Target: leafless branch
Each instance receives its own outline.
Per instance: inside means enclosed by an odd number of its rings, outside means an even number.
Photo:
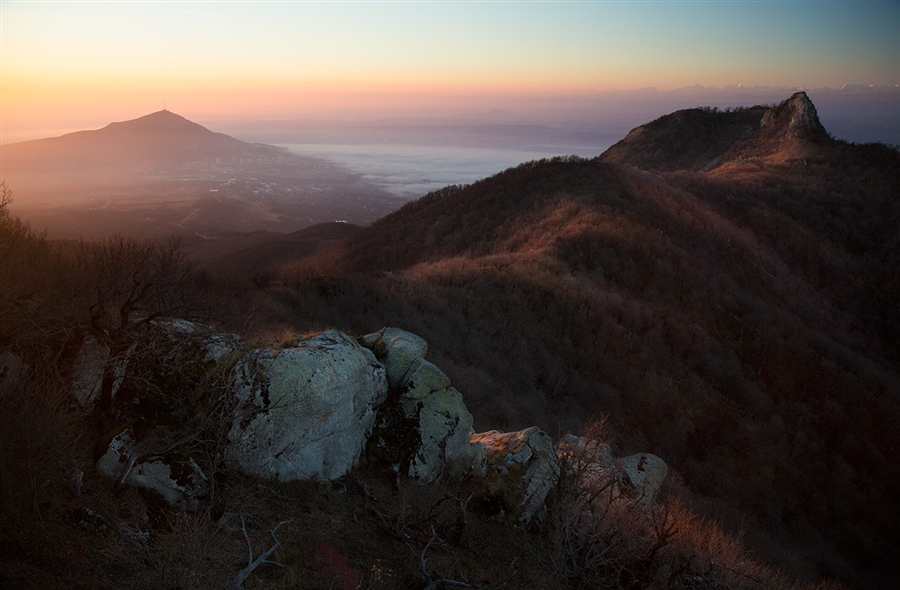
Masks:
[[[430,575],[427,570],[427,562],[426,553],[435,540],[439,540],[433,526],[431,528],[431,537],[419,555],[420,565],[422,569],[423,575],[429,582],[424,590],[437,590],[441,585],[468,588],[482,588],[482,585],[474,585],[464,582],[442,578],[432,581]]]
[[[242,531],[248,547],[248,565],[237,573],[228,590],[240,590],[244,581],[256,568],[263,564],[270,564],[282,567],[279,563],[267,560],[280,545],[280,542],[275,535],[278,528],[284,524],[290,523],[293,519],[279,522],[274,529],[270,531],[274,544],[267,550],[254,559],[251,543],[247,532],[243,515],[241,515]]]

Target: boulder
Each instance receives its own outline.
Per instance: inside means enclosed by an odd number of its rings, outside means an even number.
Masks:
[[[401,386],[404,376],[414,362],[419,359],[424,358],[427,352],[427,343],[423,338],[401,329],[388,327],[375,333],[364,336],[363,341],[364,345],[373,351],[378,359],[384,364],[388,383],[390,388],[397,388]]]
[[[227,356],[238,350],[240,346],[240,340],[237,335],[218,332],[205,325],[181,319],[158,320],[157,324],[164,328],[169,335],[182,340],[186,339],[201,348],[203,356],[197,360],[205,362],[220,362]]]
[[[333,480],[344,476],[357,462],[375,421],[375,411],[386,399],[388,390],[384,366],[377,361],[373,353],[342,332],[330,330],[300,343],[297,347],[275,351],[263,350],[239,362],[233,376],[234,395],[239,403],[228,437],[227,461],[232,466],[248,474],[285,481],[318,479]]]
[[[110,348],[102,344],[93,335],[87,335],[84,340],[75,358],[72,369],[72,394],[80,405],[84,407],[92,406],[96,401],[100,392],[104,368],[109,359]],[[116,377],[113,386],[113,397],[120,386],[124,374],[125,362],[118,362],[114,370]]]
[[[204,325],[180,319],[160,319],[151,324],[161,331],[155,334],[164,337],[155,346],[178,358],[177,363],[208,367],[220,362],[239,348],[240,344],[238,337],[231,334],[222,334]],[[99,397],[104,371],[109,364],[113,372],[112,397],[116,396],[129,370],[129,361],[136,350],[140,350],[146,342],[135,343],[123,354],[116,358],[110,358],[110,348],[91,335],[87,334],[74,360],[72,370],[72,394],[82,407],[92,407]]]
[[[398,401],[404,415],[417,428],[418,438],[409,462],[408,475],[422,483],[431,483],[445,476],[458,479],[470,474],[478,476],[484,473],[485,454],[483,445],[469,441],[473,430],[473,417],[465,405],[461,393],[451,386],[450,379],[433,364],[423,359],[416,359],[409,368],[402,383],[402,391]]]
[[[612,467],[614,460],[609,445],[595,440],[588,439],[571,434],[566,434],[556,443],[556,453],[561,463],[567,465],[576,470],[585,468],[602,469]]]
[[[662,459],[652,454],[642,453],[619,459],[613,457],[608,444],[567,434],[559,440],[556,446],[557,455],[568,474],[574,476],[579,486],[587,490],[594,490],[613,482],[616,496],[637,500],[645,505],[653,502],[667,474],[668,467]]]
[[[668,469],[666,464],[660,457],[647,453],[641,453],[626,457],[620,460],[624,474],[628,477],[628,482],[635,492],[638,499],[642,502],[648,504],[653,502],[667,474]]]
[[[99,459],[96,465],[97,471],[103,475],[117,480],[117,485],[128,485],[148,489],[161,495],[171,505],[194,512],[198,507],[200,499],[208,493],[208,481],[195,459],[177,453],[175,448],[160,441],[147,440],[137,443],[129,429],[113,438],[106,453]]]
[[[471,435],[470,442],[483,444],[486,452],[487,471],[483,482],[487,495],[492,496],[504,511],[520,523],[527,524],[539,513],[549,492],[559,482],[560,466],[551,437],[536,427],[532,427],[516,432],[503,433],[495,430]]]

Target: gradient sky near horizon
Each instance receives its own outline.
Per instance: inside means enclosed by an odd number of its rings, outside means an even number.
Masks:
[[[314,117],[348,118],[389,114],[422,114],[499,107],[523,97],[552,101],[555,96],[652,86],[662,90],[697,84],[707,86],[746,85],[802,87],[900,84],[900,5],[899,1],[758,0],[736,1],[491,1],[155,2],[0,0],[0,142],[7,143],[103,125],[167,108],[196,121],[227,118]]]

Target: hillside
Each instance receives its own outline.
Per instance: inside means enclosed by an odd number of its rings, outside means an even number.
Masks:
[[[258,572],[259,580],[286,587],[403,588],[440,587],[439,576],[480,588],[831,588],[830,579],[855,588],[891,588],[900,584],[896,555],[900,547],[900,467],[894,457],[900,438],[900,283],[895,270],[900,264],[900,152],[883,145],[853,145],[829,137],[805,94],[796,94],[780,105],[721,113],[708,108],[681,111],[647,124],[595,160],[567,157],[525,163],[470,185],[437,190],[366,227],[328,223],[291,234],[249,233],[159,245],[120,238],[96,244],[53,242],[30,231],[0,206],[0,274],[0,374],[30,396],[0,395],[6,421],[0,455],[0,516],[9,536],[0,536],[0,573],[24,586],[68,587],[57,571],[73,572],[87,586],[114,587],[120,577],[146,586],[223,587],[224,578],[275,542],[278,522],[284,545],[275,555],[286,567]],[[513,529],[505,526],[494,503],[475,501],[466,481],[412,487],[381,443],[369,448],[358,470],[333,483],[260,481],[221,469],[221,420],[222,371],[233,371],[235,358],[225,355],[221,366],[173,362],[174,354],[197,354],[188,338],[178,346],[154,331],[151,318],[199,318],[287,359],[306,337],[332,327],[362,338],[390,325],[427,340],[427,358],[463,396],[477,432],[537,426],[555,439],[570,432],[610,444],[614,457],[652,452],[669,466],[658,507],[648,518],[619,514],[616,526],[601,533],[568,525],[586,515],[563,492],[549,499],[548,520]],[[121,429],[152,427],[168,442],[192,429],[190,452],[204,450],[210,495],[193,515],[160,506],[160,498],[112,486],[93,466]],[[68,375],[76,368],[87,333],[108,344],[97,409],[73,413]],[[59,468],[82,468],[84,495],[73,494]],[[129,358],[124,394],[111,394],[119,371],[117,358]],[[148,531],[144,541],[111,532],[109,522]],[[380,436],[401,448],[410,441],[382,424]],[[62,550],[63,540],[73,536],[96,544]],[[20,454],[28,477],[11,477]],[[185,253],[202,264],[194,273]]]
[[[525,164],[466,187],[448,187],[408,205],[351,238],[342,249],[286,267],[268,292],[268,313],[299,330],[330,324],[362,332],[375,325],[401,325],[435,343],[430,353],[467,395],[478,428],[535,423],[551,431],[578,430],[594,415],[607,414],[621,449],[651,448],[679,472],[705,512],[746,537],[759,553],[802,576],[836,576],[862,587],[884,585],[898,574],[889,556],[895,552],[899,470],[892,458],[900,426],[897,285],[900,154],[884,146],[847,144],[827,137],[805,95],[796,95],[780,106],[719,113],[701,109],[669,115],[636,131],[596,160],[565,158]]]

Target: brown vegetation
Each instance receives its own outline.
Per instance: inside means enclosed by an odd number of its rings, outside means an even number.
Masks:
[[[857,146],[816,135],[814,159],[752,160],[776,144],[767,136],[754,144],[752,128],[766,112],[749,109],[732,113],[688,112],[695,136],[679,134],[675,161],[664,120],[658,121],[657,150],[630,166],[574,157],[531,162],[467,187],[451,187],[428,195],[324,252],[302,239],[297,261],[266,268],[262,248],[246,251],[246,267],[182,276],[186,294],[198,294],[222,326],[274,346],[297,334],[334,326],[360,335],[391,324],[419,334],[430,343],[429,356],[463,393],[480,429],[538,425],[552,433],[585,432],[596,414],[608,414],[609,437],[620,452],[652,451],[676,471],[653,511],[615,500],[602,480],[587,495],[575,469],[550,502],[543,523],[518,531],[477,512],[467,482],[424,489],[400,481],[374,459],[343,483],[268,485],[229,474],[216,483],[214,499],[195,514],[175,513],[132,489],[115,496],[90,468],[89,418],[70,410],[65,381],[67,344],[91,329],[92,309],[103,309],[101,335],[145,338],[132,321],[119,324],[130,281],[154,281],[124,264],[100,295],[104,255],[118,251],[117,241],[88,245],[53,243],[0,210],[0,355],[13,351],[30,367],[52,367],[15,394],[0,396],[5,416],[0,455],[3,537],[0,547],[0,578],[11,587],[71,587],[73,578],[87,587],[222,587],[275,544],[270,564],[260,564],[246,579],[286,587],[438,588],[447,581],[483,588],[776,588],[834,578],[859,587],[896,586],[900,471],[893,458],[900,433],[900,332],[898,267],[900,263],[900,153],[883,145]],[[178,383],[169,396],[203,390],[204,377],[157,370],[166,364],[148,354],[147,384]],[[177,249],[122,240],[122,252],[150,252],[151,271]],[[160,305],[126,312],[134,321],[182,304],[149,297]],[[81,496],[69,492],[68,465],[84,471]],[[44,424],[66,436],[36,436]],[[65,537],[77,539],[77,548],[62,548]],[[748,136],[739,154],[728,146]],[[129,529],[150,535],[128,541]]]
[[[274,314],[299,329],[328,324],[364,332],[380,325],[402,325],[431,342],[431,356],[464,392],[480,429],[535,423],[553,432],[578,431],[593,412],[609,412],[616,441],[624,451],[652,448],[681,473],[707,515],[715,516],[728,531],[747,530],[747,540],[767,558],[804,577],[835,576],[862,584],[886,584],[898,539],[889,524],[898,518],[896,464],[891,459],[900,423],[896,394],[900,389],[896,274],[900,215],[896,199],[900,158],[895,150],[878,146],[855,146],[820,137],[827,160],[759,165],[712,175],[693,172],[653,173],[572,158],[526,164],[465,188],[449,188],[412,203],[350,240],[342,252],[284,269],[268,293]]]

